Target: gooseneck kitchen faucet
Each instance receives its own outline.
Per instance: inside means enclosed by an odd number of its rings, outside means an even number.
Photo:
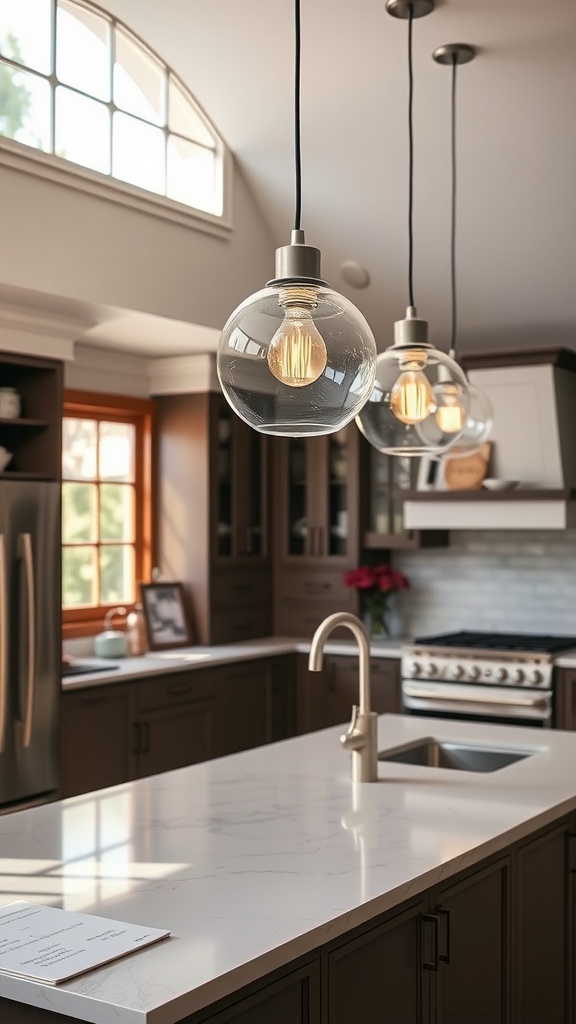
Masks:
[[[362,622],[355,615],[345,612],[338,612],[327,617],[316,630],[313,637],[309,657],[309,671],[318,671],[322,669],[324,647],[329,636],[336,627],[345,626],[352,632],[358,643],[359,651],[359,705],[353,705],[351,722],[347,733],[339,737],[344,748],[351,751],[352,782],[374,782],[378,780],[377,767],[377,714],[371,710],[370,685],[370,650],[368,634]]]

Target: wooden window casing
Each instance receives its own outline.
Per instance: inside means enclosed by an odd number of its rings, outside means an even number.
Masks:
[[[153,400],[67,389],[64,396],[64,417],[74,417],[92,420],[125,423],[135,426],[135,508],[134,537],[135,573],[134,588],[137,596],[139,581],[149,581],[152,567],[152,462],[151,453],[154,404]],[[119,602],[104,605],[96,605],[74,609],[62,609],[62,639],[94,635],[102,630],[104,617],[107,611]],[[123,602],[123,606],[130,610],[133,604]]]

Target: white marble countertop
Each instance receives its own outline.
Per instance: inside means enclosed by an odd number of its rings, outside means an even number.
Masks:
[[[311,640],[279,637],[265,637],[260,639],[218,646],[196,646],[163,652],[151,652],[141,657],[129,657],[113,659],[104,659],[91,656],[73,658],[77,665],[93,664],[103,667],[96,672],[65,676],[62,681],[63,689],[68,690],[121,682],[147,675],[154,675],[212,666],[297,652],[309,653]],[[371,657],[400,658],[402,646],[410,640],[398,638],[371,643]],[[353,639],[349,641],[331,641],[326,644],[324,650],[326,654],[358,656],[358,647]]]
[[[103,1024],[170,1024],[445,879],[576,808],[576,735],[568,732],[515,728],[387,715],[378,718],[380,751],[426,736],[537,751],[533,755],[494,773],[473,773],[379,761],[379,782],[354,786],[350,783],[349,756],[339,745],[339,727],[90,794],[0,817],[1,904],[21,898],[172,931],[169,939],[58,986],[50,987],[0,975],[0,996]]]

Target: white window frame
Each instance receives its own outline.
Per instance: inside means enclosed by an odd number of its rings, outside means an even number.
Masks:
[[[147,50],[155,55],[165,70],[165,74],[173,76],[191,97],[192,104],[201,117],[207,122],[214,137],[216,158],[222,178],[222,215],[213,214],[124,182],[109,175],[97,172],[62,158],[0,135],[0,165],[19,172],[30,174],[39,179],[56,183],[102,199],[175,223],[221,237],[227,237],[233,229],[232,216],[232,184],[233,162],[230,151],[182,81],[158,55],[126,25],[108,12],[89,2],[86,6],[108,18],[112,24],[122,27]]]

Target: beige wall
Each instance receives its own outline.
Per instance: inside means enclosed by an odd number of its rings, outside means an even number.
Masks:
[[[229,238],[221,238],[150,215],[7,166],[1,166],[0,209],[2,240],[0,247],[0,284],[61,296],[85,303],[119,307],[219,328],[239,301],[261,286],[274,274],[274,249],[271,234],[238,168],[235,168],[232,213],[234,228]]]

